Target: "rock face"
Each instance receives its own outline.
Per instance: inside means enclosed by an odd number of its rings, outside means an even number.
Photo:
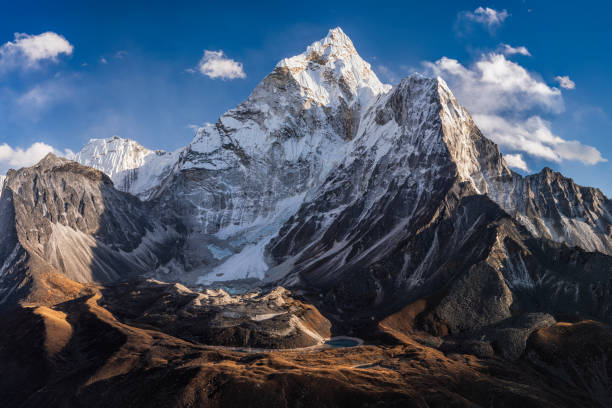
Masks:
[[[505,180],[502,189],[490,195],[493,199],[520,222],[535,236],[566,243],[570,246],[577,246],[591,252],[601,252],[612,256],[612,202],[597,188],[578,186],[572,180],[545,167],[540,173],[528,176],[523,178],[515,174]]]
[[[101,303],[118,318],[140,326],[154,327],[181,339],[202,344],[268,349],[304,348],[323,344],[330,336],[330,323],[311,305],[305,304],[293,298],[290,292],[283,288],[279,287],[265,293],[252,292],[240,295],[231,295],[222,289],[210,289],[203,292],[195,292],[179,284],[171,284],[147,280],[107,286],[102,292],[103,296]]]
[[[0,228],[3,238],[0,244],[0,258],[3,262],[1,273],[3,284],[0,302],[8,302],[14,297],[23,296],[24,290],[28,297],[33,284],[56,273],[75,282],[109,282],[144,273],[168,260],[173,252],[170,248],[176,244],[178,237],[171,226],[162,225],[150,216],[148,206],[133,196],[116,190],[111,181],[104,173],[50,154],[34,167],[9,172],[0,200]]]

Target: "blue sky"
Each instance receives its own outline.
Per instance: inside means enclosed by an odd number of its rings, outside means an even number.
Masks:
[[[369,62],[383,81],[393,83],[415,71],[444,77],[462,104],[466,105],[485,134],[497,141],[515,165],[536,173],[545,165],[561,171],[581,184],[600,187],[608,196],[612,196],[612,131],[611,32],[608,20],[610,6],[604,2],[578,3],[549,1],[473,2],[336,2],[312,2],[292,5],[286,2],[207,4],[203,2],[72,2],[0,1],[0,174],[10,167],[27,164],[45,149],[78,151],[90,138],[118,135],[136,140],[147,147],[172,150],[188,144],[193,135],[192,126],[215,121],[219,115],[242,101],[280,59],[303,52],[307,45],[325,36],[329,28],[340,26],[350,36],[361,56]],[[215,51],[203,61],[204,50]]]

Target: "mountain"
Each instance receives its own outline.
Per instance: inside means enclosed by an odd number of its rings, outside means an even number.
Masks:
[[[177,153],[170,153],[158,150],[154,151],[145,148],[134,141],[115,136],[107,139],[91,139],[81,151],[69,158],[83,165],[92,167],[105,173],[111,178],[116,188],[122,191],[131,193],[143,199],[148,198],[152,190],[159,185],[165,176],[169,173],[177,158]]]
[[[442,79],[411,75],[393,87],[382,84],[339,27],[297,56],[282,60],[242,103],[198,131],[190,144],[174,153],[153,152],[132,141],[116,138],[92,141],[71,161],[50,155],[34,167],[8,172],[0,204],[0,310],[3,333],[19,333],[0,342],[0,365],[18,368],[23,350],[31,349],[36,357],[26,365],[32,373],[32,390],[18,394],[22,381],[0,378],[0,397],[30,405],[140,405],[150,403],[153,394],[171,406],[237,404],[264,395],[261,405],[364,406],[374,401],[401,406],[609,406],[612,399],[612,329],[612,204],[597,188],[583,187],[549,169],[524,177],[510,170],[496,144],[485,137]],[[368,345],[329,351],[324,340],[337,335],[357,337]]]
[[[324,39],[309,46],[303,54],[281,61],[270,75],[263,80],[243,103],[223,115],[215,124],[199,129],[195,138],[182,152],[172,175],[152,197],[162,202],[163,213],[174,212],[188,228],[188,234],[184,251],[186,262],[183,268],[194,273],[201,282],[250,278],[261,279],[268,268],[263,249],[285,221],[298,209],[305,197],[319,185],[344,155],[344,148],[354,137],[363,111],[380,95],[388,91],[390,87],[381,83],[367,63],[360,58],[349,38],[339,29],[333,29]]]
[[[205,283],[242,279],[277,279],[289,254],[281,254],[268,244],[281,240],[276,234],[306,200],[316,194],[328,176],[340,166],[351,165],[351,169],[336,177],[336,183],[349,181],[357,162],[376,166],[379,160],[395,162],[383,166],[403,168],[395,177],[412,185],[396,187],[413,189],[412,195],[419,195],[428,173],[440,180],[453,176],[450,169],[438,174],[420,158],[428,155],[442,166],[457,167],[457,182],[468,182],[476,194],[486,194],[535,235],[592,251],[612,254],[612,204],[599,190],[577,186],[570,180],[548,171],[525,178],[509,170],[495,145],[482,136],[467,111],[461,107],[442,80],[412,77],[393,88],[380,82],[368,64],[358,54],[349,38],[338,28],[297,56],[282,60],[242,104],[226,113],[216,123],[200,128],[191,144],[174,153],[153,152],[132,141],[116,138],[91,141],[74,159],[102,170],[112,178],[117,188],[161,203],[161,214],[171,213],[187,227],[181,262],[163,270],[159,276],[166,279]],[[381,171],[360,180],[361,186],[351,194],[367,193],[371,200],[384,192],[386,174]],[[426,113],[426,127],[436,122],[436,129],[419,129],[413,122]],[[445,149],[440,143],[447,145],[448,155],[422,151],[436,146]],[[360,218],[377,217],[376,207],[371,214],[361,214]],[[396,155],[385,154],[394,148]],[[429,200],[426,191],[422,201]]]
[[[584,283],[563,276],[563,266],[546,270],[547,261],[535,255],[544,247],[556,252],[554,241],[593,252],[591,256],[576,248],[573,256],[597,259],[605,269],[612,246],[612,203],[597,189],[581,187],[547,168],[537,175],[523,177],[509,170],[497,146],[483,135],[442,79],[411,75],[394,87],[382,84],[339,27],[297,56],[282,60],[240,105],[221,116],[217,122],[199,129],[192,143],[174,153],[153,152],[128,139],[93,139],[74,158],[83,164],[103,170],[112,180],[116,189],[139,196],[138,204],[113,190],[109,180],[88,187],[78,195],[90,194],[104,203],[82,227],[80,218],[64,219],[67,209],[49,213],[46,200],[76,201],[65,194],[64,179],[52,181],[32,194],[27,211],[40,204],[38,196],[43,196],[40,225],[45,225],[59,249],[23,245],[65,275],[80,282],[111,281],[119,277],[105,261],[92,262],[91,246],[108,250],[100,259],[136,257],[121,269],[125,276],[143,273],[164,280],[203,285],[219,283],[241,287],[282,284],[328,295],[325,306],[384,315],[443,286],[484,261],[493,265],[507,291],[518,291],[517,278],[529,287],[543,279],[540,270],[557,285],[578,285],[575,302],[597,317],[608,318],[605,310],[585,305],[595,301],[587,285],[607,285],[601,276],[591,277],[583,273]],[[22,186],[32,181],[36,189],[41,171],[48,176],[55,168],[82,167],[45,161],[38,167],[8,174],[6,193],[23,196]],[[499,239],[509,228],[512,245],[482,238],[466,253],[471,236],[482,237],[494,231]],[[135,253],[144,237],[154,237],[143,252]],[[175,244],[171,252],[160,253],[166,240]],[[111,223],[114,229],[106,234],[96,230]],[[522,266],[530,256],[534,256],[531,271]],[[503,218],[505,227],[491,227]],[[54,230],[66,227],[64,237]],[[462,270],[452,270],[451,265],[462,265]]]
[[[108,176],[97,170],[50,154],[33,167],[9,171],[0,198],[0,230],[3,238],[0,242],[0,258],[3,264],[0,274],[2,281],[0,304],[24,298],[30,301],[51,296],[46,290],[54,287],[53,280],[72,280],[78,288],[78,283],[109,282],[144,273],[164,262],[173,253],[168,245],[175,245],[178,238],[171,226],[163,225],[149,217],[148,206],[129,194],[116,190]]]
[[[559,242],[564,242],[571,246],[577,246],[592,252],[601,252],[612,256],[612,202],[597,188],[579,186],[570,179],[545,167],[541,172],[523,178],[516,174],[506,178],[502,189],[489,194],[497,203],[526,227],[532,234]]]
[[[200,129],[192,143],[185,148],[171,176],[152,197],[161,201],[165,212],[174,212],[188,228],[184,252],[186,262],[172,279],[185,279],[184,269],[200,283],[251,278],[273,280],[280,278],[293,262],[292,258],[306,246],[288,242],[280,228],[290,228],[289,217],[298,217],[310,206],[314,206],[305,225],[291,228],[304,228],[306,243],[312,247],[302,256],[312,260],[321,255],[328,257],[329,242],[322,251],[313,242],[331,225],[330,235],[339,243],[351,240],[340,236],[332,221],[359,224],[376,232],[360,244],[365,254],[378,238],[392,239],[390,233],[448,193],[454,183],[461,183],[465,194],[486,194],[537,236],[611,255],[610,229],[612,225],[610,201],[598,190],[578,186],[563,177],[522,177],[508,169],[496,145],[482,135],[466,110],[462,108],[442,80],[411,76],[392,89],[379,81],[366,62],[360,58],[350,40],[340,29],[334,29],[322,40],[313,44],[301,55],[281,61],[244,102],[221,117],[217,123]],[[332,204],[336,195],[350,194],[337,203]],[[403,199],[401,211],[390,201]],[[394,215],[380,219],[384,210]],[[350,191],[337,191],[345,183]]]

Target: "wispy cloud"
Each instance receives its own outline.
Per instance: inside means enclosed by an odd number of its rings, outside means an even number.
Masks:
[[[523,46],[513,47],[507,44],[500,44],[500,45],[497,50],[505,55],[513,55],[517,54],[527,56],[531,56],[531,55],[527,48]]]
[[[553,133],[550,123],[542,118],[541,114],[558,114],[564,110],[563,96],[559,89],[548,85],[535,74],[529,72],[522,66],[497,53],[485,54],[471,66],[467,67],[456,60],[444,57],[433,63],[424,63],[431,73],[443,77],[461,102],[465,104],[483,133],[501,146],[503,150],[508,150],[513,153],[522,152],[529,155],[557,162],[568,160],[580,161],[590,165],[606,161],[596,148],[584,145],[576,140],[566,140]],[[520,163],[515,159],[513,164]]]
[[[46,32],[38,35],[33,35],[22,33],[14,33],[14,41],[9,41],[0,46],[0,70],[5,70],[19,68],[37,68],[42,61],[49,61],[56,62],[59,55],[71,55],[74,47],[62,36],[53,32]]]
[[[456,28],[463,29],[469,28],[469,24],[477,24],[486,27],[491,33],[501,26],[505,20],[510,16],[506,9],[500,11],[487,7],[480,6],[473,11],[463,11],[458,14],[456,24]]]
[[[392,84],[398,83],[401,79],[398,74],[395,73],[392,69],[385,65],[380,64],[375,67],[377,72],[379,73],[383,80]]]
[[[557,76],[555,79],[559,84],[562,88],[567,89],[571,89],[569,90],[575,89],[575,82],[570,79],[569,76]]]
[[[236,61],[226,57],[222,50],[216,51],[205,50],[203,56],[198,65],[198,68],[201,73],[213,79],[219,78],[224,79],[230,79],[245,78],[246,74],[244,72],[242,63]]]
[[[38,84],[30,88],[15,99],[16,103],[14,107],[19,115],[21,117],[33,122],[37,122],[42,114],[48,110],[54,105],[65,100],[71,96],[73,89],[70,83],[60,78],[55,78]]]

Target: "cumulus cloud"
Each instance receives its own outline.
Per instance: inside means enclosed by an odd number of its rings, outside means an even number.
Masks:
[[[551,131],[549,123],[538,116],[532,116],[523,121],[517,120],[509,120],[493,115],[474,115],[474,120],[483,130],[487,136],[502,146],[517,151],[522,151],[533,156],[556,162],[567,160],[575,160],[591,165],[606,161],[596,148],[584,145],[575,140],[566,140],[556,135]]]
[[[213,79],[219,78],[224,79],[229,79],[244,78],[247,76],[244,72],[242,63],[238,62],[226,57],[222,50],[216,51],[205,50],[203,56],[198,65],[198,68],[201,73]]]
[[[472,114],[476,123],[485,135],[500,145],[503,150],[507,149],[513,152],[522,152],[532,156],[552,161],[576,160],[590,165],[605,161],[600,152],[594,147],[584,145],[575,140],[566,140],[554,134],[551,129],[551,124],[541,117],[545,114],[561,113],[564,109],[562,94],[558,88],[548,86],[544,81],[515,62],[507,60],[504,55],[496,53],[484,54],[473,66],[466,67],[456,60],[444,57],[433,63],[424,63],[430,72],[445,79],[461,103],[465,105]],[[513,162],[523,165],[515,157]]]
[[[0,67],[7,69],[19,67],[31,68],[39,66],[40,62],[45,61],[49,61],[56,62],[61,54],[67,55],[71,55],[74,47],[62,36],[53,32],[47,32],[37,35],[32,35],[21,33],[15,33],[13,41],[5,42],[0,48]]]
[[[42,159],[49,153],[53,153],[59,156],[65,156],[69,157],[73,156],[73,152],[69,150],[60,151],[45,143],[41,142],[36,142],[24,149],[19,147],[14,148],[5,143],[0,145],[0,174],[5,172],[10,168],[18,169],[19,168],[32,166]]]
[[[521,154],[504,154],[503,156],[506,162],[510,167],[522,170],[526,172],[530,172],[527,165]]]
[[[483,55],[472,67],[466,67],[454,59],[444,57],[434,63],[425,63],[426,67],[436,75],[443,77],[449,84],[454,93],[458,95],[463,103],[467,104],[472,112],[487,112],[509,110],[524,110],[534,108],[541,108],[558,113],[564,110],[563,100],[560,89],[549,86],[515,62],[506,59],[504,55],[493,53]]]
[[[563,89],[575,89],[575,82],[570,79],[569,76],[557,76],[555,79]]]
[[[507,44],[500,44],[500,45],[497,50],[505,55],[513,55],[517,54],[527,56],[531,56],[531,55],[527,48],[523,46],[513,47]]]
[[[505,20],[510,16],[506,9],[500,11],[487,7],[480,6],[473,11],[463,11],[459,13],[457,20],[458,23],[463,26],[467,23],[476,23],[485,26],[490,32],[502,25]]]

